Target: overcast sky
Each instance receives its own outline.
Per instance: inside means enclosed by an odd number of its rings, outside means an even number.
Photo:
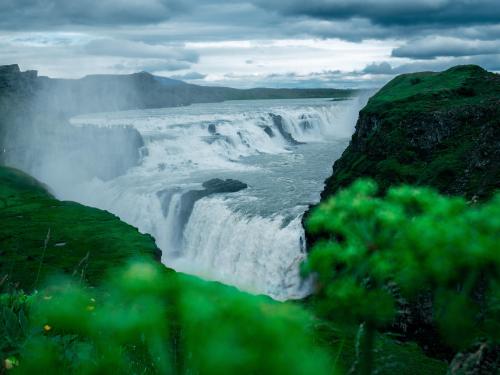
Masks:
[[[191,0],[0,0],[0,64],[18,63],[23,70],[36,69],[43,76],[76,78],[97,73],[126,73],[146,71],[159,75],[182,79],[192,83],[238,87],[372,87],[380,85],[396,74],[421,70],[441,70],[453,65],[468,63],[478,64],[489,70],[500,71],[500,0]]]

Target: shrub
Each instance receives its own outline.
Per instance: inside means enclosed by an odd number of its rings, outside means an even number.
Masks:
[[[374,331],[390,323],[396,311],[395,297],[387,285],[396,283],[403,296],[409,299],[428,291],[432,293],[435,322],[444,338],[450,345],[459,348],[469,345],[480,336],[498,340],[500,306],[499,302],[500,258],[498,247],[500,240],[500,195],[496,195],[490,202],[480,206],[471,206],[462,198],[446,198],[429,189],[405,186],[389,189],[385,197],[377,197],[377,184],[368,180],[360,180],[316,208],[306,223],[309,232],[322,239],[316,244],[303,268],[305,274],[315,274],[319,312],[339,321],[363,324],[364,349],[361,364],[361,372],[370,373]]]

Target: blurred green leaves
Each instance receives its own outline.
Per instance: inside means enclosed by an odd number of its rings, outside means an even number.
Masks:
[[[76,284],[70,279],[55,279],[42,291],[34,296],[29,308],[30,331],[20,348],[19,365],[12,369],[14,373],[29,374],[33,373],[122,374],[238,374],[275,374],[279,373],[298,374],[332,374],[331,368],[324,353],[314,345],[309,329],[312,319],[305,311],[298,307],[273,301],[266,297],[248,295],[233,288],[172,272],[160,265],[149,261],[139,261],[114,274],[100,288],[90,288]]]
[[[430,189],[405,186],[390,189],[384,197],[378,196],[376,184],[368,180],[359,180],[349,188],[341,191],[314,211],[307,223],[307,230],[318,239],[303,269],[305,275],[314,274],[316,278],[318,303],[321,312],[339,321],[365,322],[375,327],[383,327],[389,323],[396,312],[396,300],[389,290],[388,283],[396,283],[403,296],[409,300],[421,293],[431,291],[434,301],[434,318],[442,334],[451,346],[463,347],[479,337],[493,338],[492,326],[498,327],[499,306],[498,299],[498,285],[500,278],[500,194],[496,195],[491,201],[480,206],[471,206],[461,198],[444,197]]]

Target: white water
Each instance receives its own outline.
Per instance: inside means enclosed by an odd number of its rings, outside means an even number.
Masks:
[[[140,165],[131,169],[125,174],[109,181],[95,179],[71,185],[58,183],[58,179],[44,178],[59,198],[73,200],[113,212],[125,221],[154,236],[163,253],[162,262],[175,269],[231,284],[252,292],[266,294],[278,299],[300,298],[308,293],[310,286],[299,277],[299,266],[305,257],[304,233],[300,220],[308,205],[318,202],[324,179],[330,174],[332,164],[346,146],[363,100],[356,99],[342,102],[334,102],[323,99],[304,100],[238,101],[215,104],[203,104],[177,108],[120,112],[83,116],[73,119],[73,125],[118,126],[128,125],[136,128],[143,137],[145,145]],[[183,195],[190,191],[203,189],[201,184],[211,178],[234,179],[247,183],[249,188],[233,193],[215,194],[197,200],[184,221],[182,217]],[[271,114],[282,116],[282,132]],[[289,133],[295,140],[306,144],[293,145],[283,132]]]

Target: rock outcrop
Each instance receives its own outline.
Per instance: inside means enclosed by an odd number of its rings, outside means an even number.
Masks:
[[[237,180],[231,179],[221,180],[223,179],[215,178],[204,182],[202,185],[203,189],[199,190],[194,190],[182,191],[179,189],[168,189],[157,192],[157,195],[160,201],[164,217],[168,217],[170,208],[172,210],[171,204],[174,194],[181,194],[179,205],[177,209],[178,220],[173,224],[176,226],[174,232],[177,238],[173,239],[174,243],[181,245],[184,229],[190,217],[196,202],[201,199],[215,194],[232,193],[248,188],[248,185]]]
[[[498,374],[500,367],[500,346],[491,342],[484,341],[486,342],[479,342],[467,351],[460,352],[455,356],[450,365],[448,370],[447,375],[477,375]]]
[[[383,191],[390,186],[406,183],[431,186],[445,194],[462,195],[470,199],[486,200],[500,185],[500,76],[486,71],[477,66],[458,66],[440,73],[420,73],[403,75],[395,78],[370,99],[367,105],[360,113],[355,132],[349,146],[338,161],[334,164],[332,176],[327,180],[322,199],[326,199],[340,188],[348,185],[361,176],[375,179]]]
[[[444,194],[462,196],[474,202],[489,199],[500,187],[500,76],[486,71],[479,66],[456,66],[441,73],[420,73],[401,75],[391,81],[369,100],[366,106],[360,113],[355,132],[348,147],[334,165],[332,176],[328,178],[320,200],[324,201],[359,178],[370,178],[375,180],[383,192],[392,186],[407,183],[435,188]],[[398,287],[393,285],[393,293],[398,302],[400,311],[392,328],[405,338],[416,340],[427,353],[436,357],[452,359],[454,352],[440,341],[435,325],[432,293],[416,296],[414,301],[398,300]],[[482,357],[491,356],[486,346],[480,346],[469,353],[463,353],[455,358],[449,372],[455,374],[482,373],[468,368],[478,369],[490,364]],[[308,244],[310,249],[318,239],[308,235]]]
[[[293,137],[290,132],[286,131],[286,130],[283,123],[283,119],[281,115],[278,115],[271,113],[269,115],[278,131],[285,140],[287,142],[291,145],[298,145],[303,143],[301,142],[300,142],[293,138]],[[274,136],[269,133],[264,129],[269,136]]]
[[[36,71],[20,72],[18,65],[0,66],[0,164],[7,164],[34,174],[41,171],[42,166],[50,168],[77,179],[89,179],[97,177],[103,180],[114,178],[124,173],[130,168],[138,165],[141,159],[141,150],[144,145],[143,139],[137,130],[131,127],[121,127],[71,126],[69,122],[70,109],[61,103],[50,103],[43,78],[38,78]],[[78,172],[73,166],[79,165]]]

